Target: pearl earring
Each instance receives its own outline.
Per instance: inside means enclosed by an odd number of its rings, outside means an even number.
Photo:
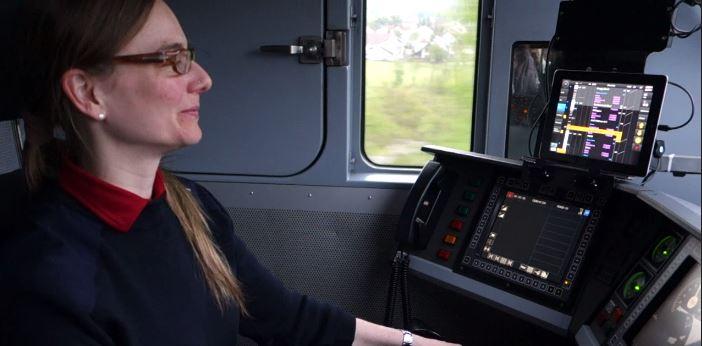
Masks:
[[[107,116],[103,113],[99,113],[98,115],[98,119],[101,121],[105,119],[106,117]]]

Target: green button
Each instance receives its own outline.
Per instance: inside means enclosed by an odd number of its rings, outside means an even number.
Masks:
[[[474,201],[476,196],[476,193],[472,191],[465,191],[463,195],[463,199],[467,201]]]
[[[469,182],[470,186],[475,187],[480,187],[483,183],[483,179],[479,177],[473,179]]]
[[[456,211],[458,215],[464,216],[464,217],[468,215],[470,211],[469,207],[465,206],[459,206]]]

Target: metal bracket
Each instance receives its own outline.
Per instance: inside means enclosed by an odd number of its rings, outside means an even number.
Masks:
[[[341,31],[326,31],[324,40],[317,36],[303,36],[299,38],[296,45],[266,45],[258,47],[260,51],[266,53],[275,53],[289,55],[297,55],[300,64],[318,64],[324,62],[326,66],[348,66],[348,31],[343,30]]]

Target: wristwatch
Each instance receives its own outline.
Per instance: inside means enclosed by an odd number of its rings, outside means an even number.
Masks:
[[[404,330],[402,330],[403,335],[402,346],[412,346],[413,344],[413,335],[411,332]]]

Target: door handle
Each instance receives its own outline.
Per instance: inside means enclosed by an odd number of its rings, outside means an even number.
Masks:
[[[349,62],[348,55],[348,31],[342,30],[326,31],[324,41],[321,37],[315,36],[303,36],[298,38],[297,44],[287,45],[264,45],[259,47],[259,52],[289,55],[297,55],[301,64],[318,64],[324,62],[326,66],[348,66]]]
[[[268,53],[279,53],[293,55],[302,54],[304,50],[304,46],[294,45],[287,46],[285,45],[265,45],[260,47],[260,51]]]
[[[323,42],[319,36],[304,36],[299,38],[297,44],[293,45],[264,45],[259,47],[259,51],[266,53],[272,53],[290,55],[299,55],[299,62],[303,64],[318,64],[322,62],[324,58]]]

